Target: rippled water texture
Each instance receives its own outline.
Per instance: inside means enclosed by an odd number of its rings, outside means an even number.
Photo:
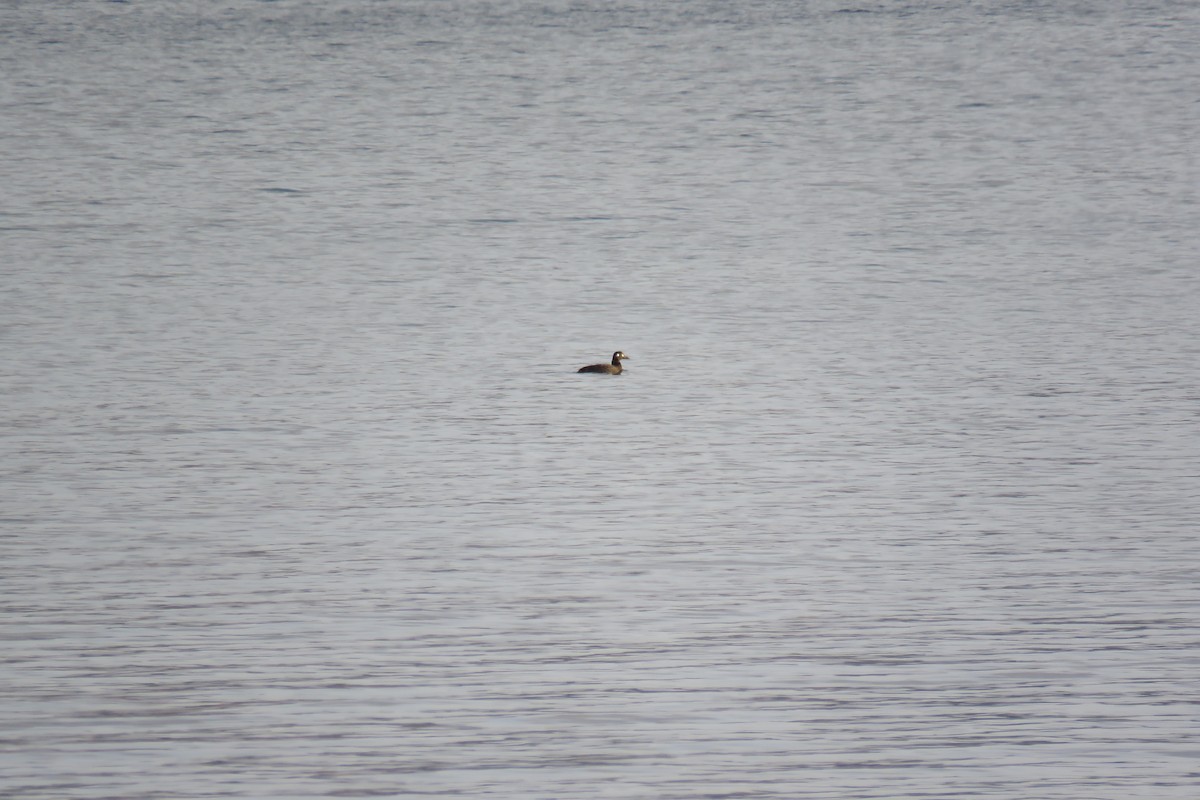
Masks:
[[[232,0],[221,3],[9,3],[0,37],[2,170],[0,617],[0,796],[25,800],[359,797],[1192,800],[1200,794],[1199,544],[1197,111],[1199,12],[1195,3],[579,3]],[[619,348],[630,354],[622,376],[575,374]]]

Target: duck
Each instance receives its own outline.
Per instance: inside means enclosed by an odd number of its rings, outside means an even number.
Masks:
[[[623,370],[621,360],[630,358],[620,350],[613,353],[611,363],[606,363],[594,364],[582,367],[577,370],[578,373],[622,374]]]

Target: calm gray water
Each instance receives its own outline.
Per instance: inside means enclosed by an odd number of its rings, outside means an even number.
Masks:
[[[3,503],[0,513],[0,796],[20,799],[373,797],[1174,800],[1200,797],[1200,222],[1197,167],[1200,7],[1190,2],[650,2],[400,1],[63,2],[5,2],[0,29],[0,222]],[[631,356],[621,377],[574,374],[619,348]]]

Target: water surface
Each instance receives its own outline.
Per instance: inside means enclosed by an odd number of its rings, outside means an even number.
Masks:
[[[743,3],[638,4],[231,2],[222,4],[80,3],[14,5],[0,45],[3,91],[3,449],[0,790],[11,798],[343,797],[1192,799],[1197,791],[1198,401],[1195,6],[1162,0],[1146,5]],[[620,377],[574,374],[619,348],[632,356]]]

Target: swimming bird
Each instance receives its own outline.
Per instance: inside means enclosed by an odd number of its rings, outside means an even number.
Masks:
[[[621,374],[623,370],[620,360],[630,358],[621,351],[613,352],[611,363],[607,363],[594,364],[582,367],[576,371],[579,373],[591,373],[616,374]]]

